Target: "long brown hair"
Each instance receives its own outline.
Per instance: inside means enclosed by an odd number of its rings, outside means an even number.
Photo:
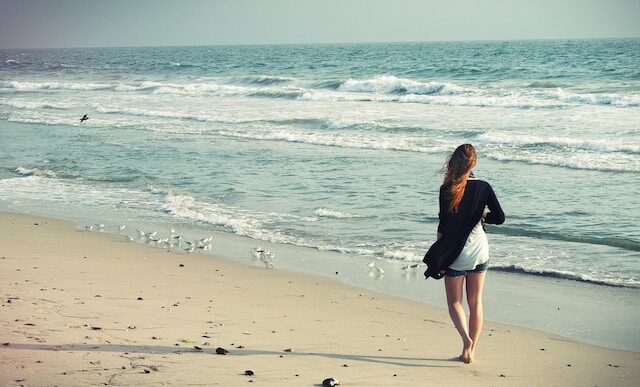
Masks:
[[[449,203],[449,212],[456,212],[461,201],[466,187],[469,174],[474,166],[476,165],[477,157],[475,149],[471,144],[462,144],[448,157],[446,164],[443,168],[443,172],[445,172],[445,176],[443,184],[447,190]]]

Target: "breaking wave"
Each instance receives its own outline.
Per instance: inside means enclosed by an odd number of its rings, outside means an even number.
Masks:
[[[595,278],[591,276],[583,274],[579,274],[569,271],[530,268],[519,265],[494,265],[490,265],[490,269],[493,270],[511,273],[534,275],[544,277],[566,279],[581,282],[618,287],[640,288],[640,281],[633,279],[617,279],[619,278],[601,279]]]
[[[464,89],[457,85],[451,83],[431,82],[419,82],[414,80],[392,76],[380,76],[370,79],[359,80],[349,79],[344,82],[337,87],[337,91],[358,92],[367,92],[404,95],[405,94],[430,95],[434,94],[447,95],[453,95],[463,93]]]

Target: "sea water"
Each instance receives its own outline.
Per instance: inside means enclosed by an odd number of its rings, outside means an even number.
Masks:
[[[251,238],[256,244],[290,245],[341,254],[346,262],[359,258],[381,262],[419,263],[435,237],[440,171],[448,154],[461,143],[472,143],[479,153],[475,176],[491,183],[506,213],[505,225],[488,228],[492,269],[515,275],[544,276],[605,286],[640,288],[640,39],[586,40],[364,44],[0,50],[0,209],[61,217],[83,224],[128,224],[126,231],[135,237],[135,227],[190,228]],[[79,123],[85,113],[90,119]]]

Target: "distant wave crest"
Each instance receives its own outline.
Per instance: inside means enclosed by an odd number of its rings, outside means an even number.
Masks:
[[[358,92],[371,92],[391,94],[407,94],[430,95],[434,94],[447,95],[459,94],[463,92],[463,88],[452,83],[430,82],[419,82],[414,80],[392,76],[379,76],[371,79],[357,80],[349,79],[337,87],[337,91]]]

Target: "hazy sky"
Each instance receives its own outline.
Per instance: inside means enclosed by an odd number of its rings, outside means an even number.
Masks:
[[[69,0],[0,0],[0,48],[179,45],[362,42],[462,40],[529,39],[626,37],[640,37],[640,0],[356,0]]]

